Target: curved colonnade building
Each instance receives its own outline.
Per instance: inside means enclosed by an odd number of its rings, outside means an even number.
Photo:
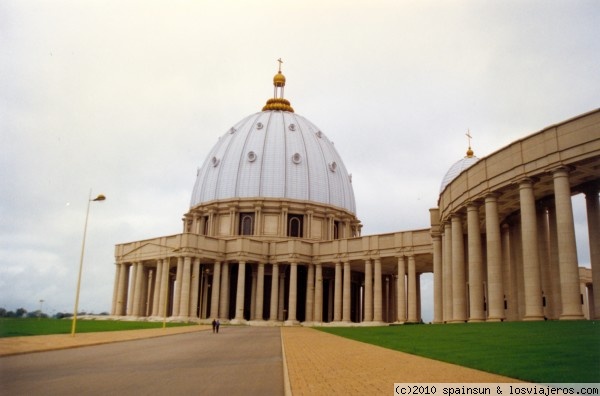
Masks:
[[[600,290],[600,212],[598,202],[600,183],[600,109],[550,127],[515,142],[480,160],[475,160],[470,149],[465,159],[468,163],[464,170],[449,181],[443,181],[437,208],[431,210],[432,237],[434,261],[434,322],[567,319],[600,318],[600,293],[593,294],[593,289]],[[577,252],[571,195],[585,193],[592,273],[587,269],[578,267]]]
[[[296,113],[284,96],[285,79],[280,69],[273,79],[274,93],[260,112],[246,117],[221,136],[198,172],[189,210],[183,217],[183,233],[117,245],[112,315],[159,319],[211,321],[214,317],[230,323],[267,324],[372,324],[421,322],[420,273],[434,272],[434,322],[560,318],[583,318],[570,198],[571,194],[585,191],[588,197],[588,217],[591,241],[599,241],[598,187],[600,178],[600,110],[547,129],[515,143],[479,161],[471,153],[450,170],[443,182],[438,207],[430,211],[431,228],[361,237],[361,223],[356,214],[352,180],[331,141],[310,121]],[[593,269],[599,266],[598,242],[592,250]],[[600,302],[586,303],[584,307],[600,307]],[[597,269],[593,284],[599,284]]]

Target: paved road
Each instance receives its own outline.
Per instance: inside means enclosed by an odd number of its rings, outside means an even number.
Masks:
[[[221,332],[217,334],[207,331],[73,349],[27,354],[0,358],[0,394],[13,395],[61,395],[152,394],[251,395],[283,395],[284,389],[280,328],[251,327],[247,326],[233,327],[221,327]]]

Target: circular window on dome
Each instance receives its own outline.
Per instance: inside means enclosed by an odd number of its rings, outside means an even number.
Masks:
[[[302,159],[300,154],[299,153],[295,153],[292,157],[292,161],[296,164],[302,163],[301,162]]]
[[[257,158],[257,156],[255,152],[251,151],[247,153],[248,161],[250,162],[254,162]]]
[[[211,162],[212,166],[215,167],[219,164],[220,160],[216,157],[212,157]]]
[[[259,121],[256,125],[256,129],[260,130],[261,129],[265,126],[260,122]]]
[[[317,131],[316,134],[317,137],[320,138],[322,137],[322,133],[321,131]]]
[[[296,129],[295,123],[294,125],[293,123],[289,125],[288,128],[291,131],[295,131]]]
[[[236,132],[236,129],[233,127],[231,127],[229,131],[230,134],[232,134]]]
[[[330,165],[328,165],[331,172],[335,172],[337,168],[337,165],[335,161],[330,163],[328,164]]]

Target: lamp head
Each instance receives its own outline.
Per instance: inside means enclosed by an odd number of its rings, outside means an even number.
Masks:
[[[100,194],[94,199],[92,200],[94,201],[103,201],[107,198],[102,194]]]

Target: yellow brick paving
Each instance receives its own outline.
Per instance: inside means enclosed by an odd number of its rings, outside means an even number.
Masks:
[[[395,351],[347,339],[305,327],[281,327],[281,335],[288,382],[286,386],[288,392],[296,396],[308,395],[355,394],[368,395],[393,394],[393,384],[397,382],[420,383],[482,383],[519,382],[514,379]],[[202,325],[180,327],[91,333],[78,333],[73,338],[70,334],[0,338],[0,356],[55,350],[139,339],[210,330],[211,326]]]
[[[303,395],[355,394],[368,395],[393,394],[393,384],[397,382],[414,383],[481,383],[520,382],[515,379],[391,350],[347,339],[309,328],[297,327],[283,327],[281,330],[283,341],[291,391],[294,396]]]

